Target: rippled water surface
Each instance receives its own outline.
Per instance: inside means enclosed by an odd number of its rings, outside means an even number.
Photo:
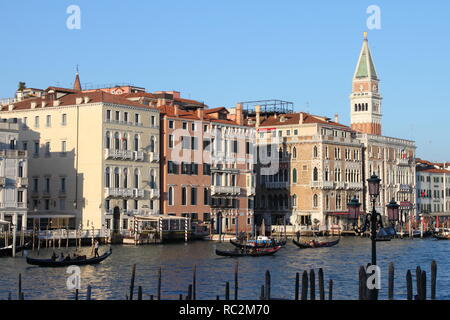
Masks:
[[[82,267],[82,287],[80,298],[85,295],[86,285],[92,285],[92,299],[124,299],[129,290],[132,265],[137,264],[135,287],[143,286],[144,299],[148,299],[151,294],[156,295],[158,267],[162,267],[162,299],[178,299],[180,293],[187,294],[188,285],[192,282],[193,265],[197,265],[197,299],[215,299],[216,295],[224,296],[225,282],[229,281],[233,293],[235,261],[239,261],[239,299],[257,299],[264,280],[265,271],[270,269],[272,278],[272,297],[292,299],[294,294],[294,283],[296,272],[301,272],[305,270],[323,268],[326,282],[332,278],[334,282],[333,295],[335,299],[358,299],[358,270],[359,266],[370,262],[370,239],[343,238],[337,247],[308,250],[300,250],[291,243],[281,250],[275,256],[255,258],[250,257],[238,258],[217,257],[213,249],[217,247],[225,248],[231,245],[211,242],[196,242],[188,244],[171,244],[156,246],[113,246],[113,255],[99,265]],[[389,262],[395,262],[395,298],[404,299],[406,295],[405,275],[408,269],[414,270],[418,264],[426,271],[429,280],[430,264],[433,259],[438,262],[438,278],[437,295],[439,299],[450,299],[450,275],[450,241],[436,241],[431,239],[378,242],[378,262],[382,270],[382,287],[380,298],[386,298],[387,272]],[[7,299],[10,291],[14,299],[17,295],[18,273],[22,273],[22,286],[26,299],[74,299],[74,292],[66,289],[67,274],[65,268],[42,268],[27,265],[24,257],[19,255],[18,259],[0,258],[0,299]],[[51,255],[51,250],[41,250],[40,256],[45,257]],[[83,248],[86,253],[90,254],[90,248]]]

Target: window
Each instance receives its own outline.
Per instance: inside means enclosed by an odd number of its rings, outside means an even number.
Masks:
[[[61,155],[64,155],[62,156],[66,155],[66,141],[61,141]]]
[[[168,164],[168,173],[171,174],[178,174],[178,164],[175,163],[171,161],[169,161]]]
[[[151,149],[148,151],[152,152],[155,152],[155,137],[151,136],[150,141],[150,145],[149,149]]]
[[[50,210],[50,200],[49,199],[45,199],[45,210]]]
[[[107,110],[106,113],[106,117],[107,121],[110,121],[111,119],[111,110]]]
[[[128,122],[129,120],[129,113],[128,112],[124,112],[124,122]]]
[[[187,122],[183,122],[182,124],[182,128],[185,130],[187,130]]]
[[[191,189],[191,200],[190,204],[192,205],[196,205],[197,203],[197,188],[193,187]]]
[[[139,188],[139,171],[140,170],[136,169],[134,171],[134,188]]]
[[[313,207],[316,208],[318,207],[318,195],[316,194],[314,194],[313,199]]]
[[[45,143],[45,156],[48,157],[50,156],[50,148],[51,150],[50,146],[50,142],[49,141]]]
[[[23,141],[22,144],[22,150],[27,151],[28,149],[28,145],[27,141]]]
[[[209,192],[208,188],[204,188],[204,205],[209,205]]]
[[[135,114],[135,123],[138,124],[140,123],[140,115],[139,114]]]
[[[318,170],[319,169],[315,168],[313,170],[313,181],[318,181]]]
[[[37,116],[35,117],[34,126],[35,128],[39,128],[39,116]]]
[[[297,183],[297,171],[294,167],[292,175],[292,181],[293,183]]]
[[[59,199],[59,204],[60,210],[65,210],[65,199]]]
[[[155,127],[156,123],[155,116],[151,116],[150,121],[152,127]]]
[[[233,141],[232,142],[232,152],[234,153],[238,153],[238,142],[239,141],[235,140]]]
[[[171,207],[172,206],[174,205],[174,200],[173,187],[169,187],[168,196],[168,203]]]
[[[169,120],[168,125],[169,128],[172,129],[174,128],[174,121],[173,120]]]
[[[39,179],[37,178],[33,178],[33,192],[38,192],[39,190],[38,185],[39,187]]]
[[[62,126],[66,126],[67,124],[67,114],[62,114],[61,119],[61,124]]]
[[[66,193],[66,178],[64,177],[63,176],[60,180],[60,187],[61,187],[60,191],[64,193],[65,191]]]
[[[294,160],[296,157],[297,159],[297,152],[296,147],[294,147],[292,152]]]
[[[51,127],[51,117],[52,116],[48,115],[46,117],[46,127]]]
[[[115,121],[120,121],[120,111],[115,111]]]
[[[18,177],[23,177],[24,172],[23,167],[23,162],[20,162],[18,166]]]
[[[203,165],[203,175],[211,175],[211,164],[205,163]]]
[[[190,149],[189,143],[190,141],[189,137],[185,136],[183,136],[181,137],[182,145],[182,149]]]
[[[138,151],[139,149],[139,136],[136,134],[134,138],[134,151]]]
[[[194,131],[196,130],[196,126],[195,123],[192,123],[191,126],[191,130]]]
[[[193,150],[197,150],[198,146],[198,138],[196,137],[191,137],[191,149]]]
[[[187,192],[186,187],[182,187],[181,190],[181,205],[187,205]]]
[[[46,177],[48,178],[45,178],[45,192],[49,193],[50,191],[50,178]]]

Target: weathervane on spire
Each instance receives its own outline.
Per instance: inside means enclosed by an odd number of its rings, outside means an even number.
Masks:
[[[78,75],[79,71],[79,66],[77,63],[76,68],[76,72]]]
[[[367,40],[367,32],[364,32],[364,40]]]

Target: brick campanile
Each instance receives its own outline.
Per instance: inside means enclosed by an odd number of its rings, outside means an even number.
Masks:
[[[379,81],[368,44],[367,33],[364,33],[364,39],[353,79],[352,92],[350,96],[351,120],[351,128],[358,132],[377,135],[381,135],[381,120],[382,116],[381,109],[381,104],[382,98],[379,91]]]

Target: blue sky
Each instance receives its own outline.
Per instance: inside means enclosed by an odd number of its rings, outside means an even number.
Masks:
[[[25,81],[29,87],[45,88],[50,85],[72,86],[76,65],[79,64],[82,84],[98,85],[116,83],[129,83],[144,87],[149,91],[164,90],[179,90],[185,97],[201,100],[211,106],[231,106],[240,101],[276,98],[294,102],[297,109],[331,117],[337,112],[342,123],[349,124],[349,98],[351,82],[368,16],[366,10],[369,5],[378,5],[381,9],[381,30],[369,30],[369,42],[381,82],[380,88],[383,95],[383,134],[416,140],[419,157],[436,161],[450,161],[450,92],[449,87],[450,61],[450,4],[447,0],[413,1],[330,1],[234,1],[191,0],[187,1],[108,1],[61,0],[57,1],[0,1],[0,32],[3,46],[0,55],[0,97],[5,98],[13,95],[19,81]],[[66,27],[67,7],[74,4],[81,8],[81,30],[70,30]]]

